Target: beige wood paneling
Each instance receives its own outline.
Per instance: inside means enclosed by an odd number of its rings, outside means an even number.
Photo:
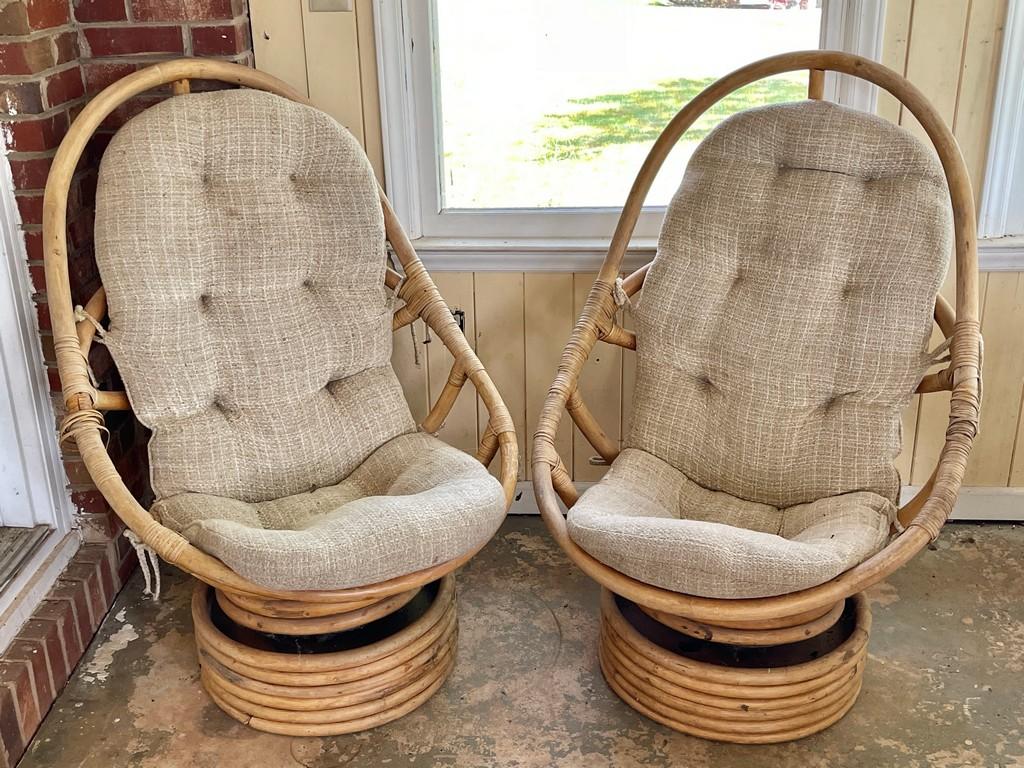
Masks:
[[[881,63],[903,75],[906,71],[908,46],[913,9],[913,0],[887,0],[883,36]],[[877,113],[891,122],[899,123],[901,109],[900,101],[880,88],[877,103]]]
[[[475,453],[479,444],[477,400],[472,382],[467,382],[438,435],[448,443],[471,454]],[[433,276],[439,290],[451,309],[460,309],[465,312],[466,324],[465,335],[471,347],[476,347],[476,331],[474,305],[474,275],[470,272],[439,272]],[[448,378],[454,358],[439,339],[433,338],[430,343],[425,345],[428,359],[428,378],[431,404],[435,403]]]
[[[309,96],[313,103],[344,125],[362,143],[364,139],[363,116],[363,100],[356,18],[355,11],[329,12],[310,12],[308,2],[301,3]]]
[[[538,421],[543,403],[556,373],[562,351],[576,320],[573,301],[573,273],[552,273],[526,273],[524,282],[525,302],[525,372],[527,441],[523,448],[527,458],[527,476],[531,477],[532,447],[532,433]],[[565,413],[556,434],[555,447],[567,467],[573,466],[573,430],[570,418]]]
[[[418,425],[426,416],[429,411],[427,366],[426,351],[422,342],[425,337],[425,325],[420,319],[411,325],[401,329],[393,335],[392,365],[402,385],[404,393],[414,419]]]
[[[965,480],[966,485],[987,486],[1005,486],[1009,481],[1021,402],[1021,384],[1024,379],[1024,356],[1021,352],[1021,336],[1024,329],[1024,273],[994,272],[988,274],[985,306],[982,326],[985,356],[983,368],[983,408],[982,427],[973,449]]]
[[[355,9],[357,54],[359,65],[361,102],[360,106],[363,131],[363,146],[379,181],[383,185],[385,181],[382,132],[376,52],[374,38],[373,0],[356,0]]]
[[[302,0],[250,0],[249,8],[255,61],[257,68],[283,80],[302,94],[309,95],[308,87],[302,14],[301,10]]]
[[[477,272],[475,276],[476,351],[502,396],[514,422],[520,447],[524,446],[527,433],[526,418],[524,297],[524,275],[520,272]],[[481,403],[478,407],[479,427],[481,433],[486,426],[487,410]],[[525,450],[519,450],[519,480],[525,480]],[[496,471],[497,459],[492,465],[492,471]]]
[[[586,404],[607,435],[614,441],[619,440],[621,417],[622,348],[598,341],[583,369],[579,384],[579,390]],[[579,430],[573,426],[573,479],[577,481],[592,481],[600,479],[607,469],[603,466],[590,465],[590,458],[596,456],[596,452]],[[575,273],[573,290],[574,302],[574,317],[579,317],[588,294],[596,277],[596,273]]]

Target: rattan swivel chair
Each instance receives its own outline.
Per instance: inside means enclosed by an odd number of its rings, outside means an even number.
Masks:
[[[839,720],[854,703],[861,686],[871,619],[863,591],[896,570],[936,537],[953,508],[979,421],[981,342],[978,315],[975,215],[970,183],[956,141],[923,95],[901,76],[870,60],[838,52],[806,51],[768,58],[735,71],[708,87],[678,113],[658,138],[631,189],[607,256],[562,357],[534,438],[533,480],[542,515],[555,538],[577,565],[602,585],[600,663],[609,686],[631,707],[672,728],[709,739],[745,743],[780,742],[812,734]],[[810,100],[748,110],[729,117],[699,144],[664,218],[656,257],[650,265],[619,281],[622,258],[653,178],[684,130],[725,95],[761,78],[798,70],[810,71]],[[636,350],[637,374],[632,429],[621,450],[597,425],[576,388],[583,364],[598,341]],[[892,463],[900,449],[900,414],[913,395],[951,390],[949,425],[935,472],[914,499],[898,510],[900,479]],[[860,77],[892,93],[924,127],[936,152],[883,119],[820,100],[826,70]],[[579,496],[553,443],[563,408],[611,468],[601,481]],[[951,250],[956,258],[956,309],[938,295]],[[642,289],[635,311],[635,333],[616,320],[618,307]],[[946,339],[937,349],[928,349],[933,319]]]
[[[113,509],[145,546],[198,579],[192,605],[202,684],[227,714],[258,729],[292,735],[330,735],[368,729],[414,710],[441,686],[454,665],[457,633],[453,572],[487,542],[504,518],[517,480],[517,447],[513,425],[502,400],[405,236],[354,137],[283,83],[246,67],[211,60],[178,60],[143,69],[104,89],[80,113],[56,155],[46,188],[44,230],[47,288],[66,413],[64,434],[75,441],[90,475]],[[66,208],[72,176],[90,136],[113,111],[136,95],[170,84],[175,95],[130,120],[114,137],[101,160],[96,203],[96,255],[104,286],[84,307],[72,307],[66,248]],[[453,370],[438,401],[417,431],[390,362],[392,332],[421,317],[454,356]],[[153,431],[149,448],[156,503],[147,511],[129,492],[105,450],[103,411],[129,408]],[[474,384],[490,416],[478,453],[470,457],[434,437],[467,379]],[[87,355],[98,333],[113,355],[127,392],[98,391],[90,380]],[[190,80],[220,80],[241,88],[190,94]],[[387,269],[386,242],[390,243],[403,274]],[[500,482],[485,470],[500,450]]]

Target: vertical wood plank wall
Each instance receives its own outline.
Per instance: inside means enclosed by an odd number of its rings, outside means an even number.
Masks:
[[[531,432],[566,340],[593,278],[593,272],[435,272],[440,290],[452,307],[466,312],[466,333],[509,405],[523,448],[519,479],[529,480]],[[957,135],[979,196],[983,179],[1006,0],[887,0],[882,62],[907,76],[928,95]],[[250,0],[257,67],[285,78],[351,129],[363,142],[379,176],[383,171],[371,0],[357,0],[354,13],[309,14],[305,0]],[[1024,272],[990,272],[981,276],[982,320],[985,339],[985,396],[982,428],[968,472],[968,486],[1024,486]],[[632,353],[599,344],[580,384],[587,403],[613,440],[628,434],[634,371]],[[416,416],[421,419],[447,378],[451,357],[419,324],[396,335],[393,360]],[[904,416],[904,449],[897,463],[905,483],[923,484],[934,465],[946,425],[948,395],[935,394],[916,399]],[[462,449],[473,450],[480,435],[482,410],[466,389],[440,435]],[[604,470],[590,462],[595,452],[565,418],[557,447],[577,481],[597,480]],[[890,96],[880,95],[878,113],[922,137],[921,127]],[[952,298],[952,274],[942,291]]]

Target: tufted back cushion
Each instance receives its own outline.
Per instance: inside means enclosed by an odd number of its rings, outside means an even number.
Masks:
[[[138,418],[153,431],[150,447],[153,486],[159,498],[187,491],[259,502],[338,483],[382,443],[415,427],[390,364],[392,307],[384,285],[385,245],[382,214],[372,170],[356,140],[334,120],[317,110],[259,91],[233,90],[176,97],[150,108],[124,125],[107,148],[100,168],[96,212],[96,255],[108,297],[110,328],[105,339],[118,366]]]
[[[877,117],[824,102],[809,101],[747,110],[723,122],[698,146],[665,216],[657,253],[637,309],[637,384],[632,432],[627,442],[667,461],[701,486],[781,508],[855,490],[872,491],[895,501],[900,480],[892,462],[901,447],[900,413],[925,371],[934,300],[944,276],[951,247],[951,212],[942,170],[931,152],[906,132]]]

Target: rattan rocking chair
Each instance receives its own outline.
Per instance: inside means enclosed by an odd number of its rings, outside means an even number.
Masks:
[[[673,118],[653,146],[630,191],[605,260],[564,352],[534,435],[533,481],[543,520],[572,561],[602,586],[600,664],[609,686],[632,708],[667,726],[705,739],[767,744],[801,738],[836,723],[853,705],[861,687],[871,618],[863,592],[902,566],[938,535],[956,500],[979,421],[981,387],[975,213],[970,181],[954,137],[920,91],[901,76],[872,61],[840,52],[810,51],[779,55],[744,66],[707,87]],[[742,111],[714,130],[696,150],[666,216],[655,261],[621,280],[620,267],[647,192],[669,152],[693,121],[728,94],[761,78],[808,69],[809,101]],[[632,432],[621,452],[588,411],[577,387],[584,363],[598,341],[637,351],[638,365]],[[897,511],[899,479],[895,469],[901,407],[914,395],[951,390],[949,425],[935,471],[915,497]],[[917,139],[880,119],[821,101],[827,70],[865,79],[893,94],[926,130],[940,162]],[[611,469],[601,482],[579,496],[554,443],[563,407]],[[956,310],[937,294],[953,244],[956,270]],[[618,308],[643,288],[633,332],[616,321]],[[927,352],[932,318],[947,341],[934,354]],[[869,221],[866,231],[843,225],[849,219]]]
[[[508,410],[411,246],[354,138],[281,81],[249,68],[210,59],[160,62],[107,87],[80,112],[54,159],[44,195],[45,268],[54,339],[66,410],[62,436],[73,439],[95,484],[127,527],[160,558],[197,577],[192,609],[203,686],[222,711],[256,729],[292,735],[341,734],[375,727],[414,710],[441,686],[454,665],[457,629],[453,573],[486,543],[508,510],[517,477],[517,442]],[[170,84],[174,96],[128,121],[103,155],[97,203],[97,258],[105,284],[84,307],[73,307],[67,260],[66,211],[72,177],[91,135],[112,112],[132,97]],[[390,364],[390,333],[422,318],[455,358],[445,387],[417,433]],[[139,504],[120,477],[105,448],[103,411],[133,409],[154,431],[150,447],[160,521]],[[467,379],[473,383],[490,415],[475,460],[434,438]],[[108,343],[129,392],[99,391],[91,382],[87,356],[98,333]],[[356,509],[346,518],[326,516],[345,529],[341,539],[325,535],[321,514],[292,525],[288,517],[312,509]],[[220,81],[242,88],[189,95],[193,80]],[[289,529],[273,553],[261,552],[268,536]],[[402,275],[386,267],[385,239],[402,267]],[[485,470],[500,450],[499,482]],[[286,204],[294,217],[275,230]],[[403,303],[392,313],[389,292]],[[292,425],[307,431],[292,441]]]

